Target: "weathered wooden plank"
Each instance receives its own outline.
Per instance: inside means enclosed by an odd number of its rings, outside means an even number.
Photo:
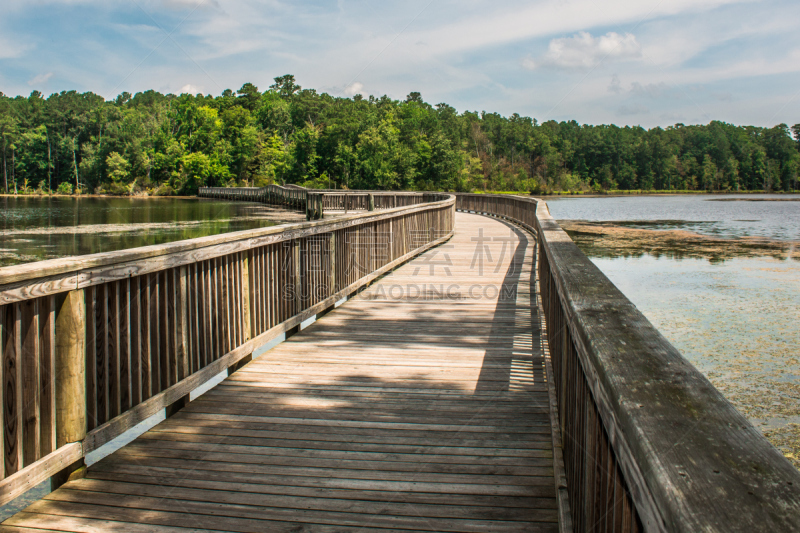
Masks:
[[[349,450],[307,449],[269,446],[257,446],[238,443],[233,439],[222,442],[208,435],[174,434],[166,432],[152,432],[128,446],[147,448],[163,448],[190,451],[198,455],[206,452],[227,453],[232,455],[245,454],[251,456],[265,456],[269,459],[287,464],[298,464],[306,459],[334,461],[341,460],[354,462],[360,460],[377,463],[386,462],[421,466],[419,460],[419,453],[403,453],[371,452],[360,450]],[[496,454],[503,449],[488,450],[482,449],[480,453],[470,453],[452,454],[430,452],[425,455],[426,460],[430,462],[432,468],[446,468],[464,465],[479,469],[486,467],[506,467],[510,473],[515,468],[524,468],[528,466],[548,466],[552,464],[552,454],[546,450],[527,449],[516,455],[502,455]],[[169,441],[168,445],[160,441]]]
[[[491,505],[500,501],[473,497],[463,497],[443,503],[443,497],[432,503],[417,501],[408,502],[389,501],[391,496],[378,493],[375,501],[361,501],[350,499],[359,495],[340,490],[332,492],[332,498],[316,496],[312,489],[289,495],[274,494],[268,501],[271,508],[293,509],[299,504],[308,509],[335,511],[345,509],[354,512],[373,514],[424,516],[443,518],[495,519],[499,514],[496,507]],[[179,497],[173,487],[160,487],[146,480],[138,484],[124,484],[114,483],[103,479],[87,479],[73,486],[73,490],[86,490],[146,496],[161,497],[171,500],[176,499],[263,506],[267,500],[258,494],[249,494],[223,482],[203,484],[206,488],[184,487]],[[510,499],[502,502],[519,506],[504,508],[504,516],[514,520],[551,519],[552,500],[541,498],[516,502]]]
[[[69,465],[80,459],[83,455],[81,443],[72,443],[61,447],[57,450],[45,456],[36,462],[0,481],[0,506],[5,504],[42,482]]]
[[[24,523],[34,527],[37,531],[50,530],[54,527],[59,531],[65,531],[79,533],[96,533],[102,531],[123,531],[135,533],[205,533],[209,530],[196,528],[172,527],[163,525],[139,524],[128,521],[97,519],[81,517],[57,515],[47,512],[43,513],[33,512],[22,512],[3,523],[2,528],[10,527],[12,532],[22,529],[15,524]]]
[[[323,524],[331,526],[359,528],[366,526],[403,529],[415,531],[468,532],[517,532],[519,525],[513,522],[507,523],[488,521],[477,518],[459,518],[451,517],[443,519],[428,516],[410,515],[398,516],[384,512],[380,513],[349,512],[345,510],[283,509],[274,507],[262,501],[252,506],[243,506],[231,501],[225,502],[197,502],[185,499],[177,501],[146,495],[122,493],[113,498],[115,506],[138,509],[155,509],[165,511],[173,511],[176,504],[186,511],[201,514],[210,513],[220,516],[248,518],[263,521],[265,527],[272,529],[269,525],[272,521],[281,520],[298,523]],[[66,490],[47,498],[53,501],[97,504],[99,493],[91,491]],[[553,513],[542,513],[545,517]]]

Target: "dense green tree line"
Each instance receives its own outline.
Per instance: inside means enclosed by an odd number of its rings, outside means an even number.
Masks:
[[[153,91],[121,95],[112,102],[92,93],[63,92],[46,98],[36,90],[29,97],[0,95],[0,128],[4,190],[19,193],[75,190],[116,194],[193,194],[201,185],[263,185],[271,183],[297,183],[309,186],[360,189],[584,191],[618,189],[679,190],[796,190],[800,158],[800,125],[764,128],[713,122],[707,125],[654,128],[580,125],[576,122],[541,122],[515,114],[507,118],[495,113],[459,112],[447,104],[430,105],[414,92],[404,101],[371,97],[338,98],[298,86],[292,75],[285,75],[264,92],[248,82],[239,91],[226,90],[220,97],[164,94]]]

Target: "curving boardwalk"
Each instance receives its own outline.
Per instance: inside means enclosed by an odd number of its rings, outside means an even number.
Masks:
[[[534,241],[530,236],[496,219],[457,213],[453,240],[407,263],[314,324],[231,375],[228,379],[124,448],[89,468],[86,478],[73,481],[3,523],[2,531],[216,531],[261,532],[429,531],[488,532],[558,531],[548,396],[538,331],[530,309]]]

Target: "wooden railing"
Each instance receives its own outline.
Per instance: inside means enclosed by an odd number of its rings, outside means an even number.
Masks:
[[[378,191],[353,191],[308,189],[295,185],[279,186],[275,184],[262,188],[235,188],[201,187],[198,193],[199,197],[257,202],[297,209],[304,210],[308,220],[317,220],[323,218],[324,211],[341,211],[345,214],[354,211],[369,211],[428,203],[442,197],[440,193],[394,192]]]
[[[51,476],[59,483],[80,466],[84,456],[164,408],[170,413],[184,406],[192,389],[251,355],[255,349],[328,308],[397,265],[450,237],[453,230],[454,197],[438,194],[430,203],[341,217],[330,220],[257,229],[128,250],[0,268],[0,381],[3,385],[0,451],[0,505]],[[225,194],[254,195],[259,190],[247,189]]]
[[[198,197],[205,198],[235,200],[258,202],[303,210],[307,210],[307,190],[299,187],[284,187],[275,185],[259,188],[238,187],[234,188],[212,187],[201,187],[198,192]]]
[[[800,474],[655,328],[578,248],[550,215],[545,202],[528,198],[499,195],[457,195],[458,210],[495,215],[517,223],[537,234],[539,290],[546,321],[546,342],[549,352],[561,434],[566,479],[559,483],[559,490],[567,492],[574,531],[616,531],[747,532],[800,531]]]

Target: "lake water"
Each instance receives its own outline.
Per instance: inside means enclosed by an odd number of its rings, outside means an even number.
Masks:
[[[564,198],[546,199],[552,216],[561,222],[582,250],[639,309],[711,382],[771,440],[796,466],[800,465],[800,310],[800,201],[762,201],[771,199],[800,200],[798,196],[749,195],[740,197],[703,195],[606,198]]]
[[[716,237],[759,237],[781,240],[800,240],[800,195],[677,195],[672,196],[641,196],[574,198],[548,198],[547,202],[553,217],[559,219],[598,221],[618,221],[627,226],[648,229],[679,229]]]
[[[116,198],[94,197],[83,198],[63,197],[2,197],[0,201],[0,267],[61,257],[112,251],[274,225],[292,219],[303,219],[299,214],[278,212],[260,204],[188,198]]]

